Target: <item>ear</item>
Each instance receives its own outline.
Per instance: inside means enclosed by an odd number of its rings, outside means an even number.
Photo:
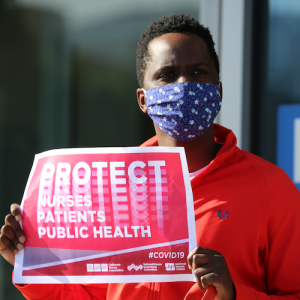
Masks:
[[[222,100],[223,91],[222,87],[222,83],[223,82],[219,81],[220,92],[221,102]]]
[[[143,89],[139,88],[137,90],[137,98],[140,109],[145,113],[149,112],[148,111],[148,109],[146,105],[146,98],[145,91]]]

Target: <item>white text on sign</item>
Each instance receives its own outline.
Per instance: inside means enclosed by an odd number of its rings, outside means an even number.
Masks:
[[[151,228],[143,221],[147,216],[143,211],[147,197],[147,182],[150,176],[143,170],[148,164],[148,171],[155,177],[150,179],[150,183],[155,184],[156,202],[157,221],[159,230],[163,228],[163,201],[168,198],[162,196],[163,191],[162,184],[165,180],[162,175],[166,164],[164,160],[151,160],[146,162],[140,161],[134,161],[125,169],[125,161],[101,162],[93,162],[89,164],[83,161],[76,163],[72,169],[71,164],[66,162],[50,163],[45,163],[42,169],[39,186],[39,193],[37,205],[37,217],[39,238],[46,236],[51,239],[56,238],[88,238],[88,228],[100,222],[102,226],[93,226],[93,233],[91,233],[94,238],[108,238],[119,237],[123,238],[136,237],[151,237]],[[106,226],[107,219],[111,220],[111,216],[107,217],[104,202],[108,200],[103,194],[110,188],[110,199],[113,210],[114,226]],[[129,197],[130,203],[134,208],[132,212],[135,218],[135,224],[126,224],[124,220],[128,219],[129,209]],[[96,202],[99,210],[95,209]],[[92,197],[96,193],[97,197]]]

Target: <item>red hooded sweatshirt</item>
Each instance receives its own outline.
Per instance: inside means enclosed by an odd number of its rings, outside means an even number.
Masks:
[[[300,194],[298,190],[282,169],[250,153],[240,150],[236,145],[236,138],[230,130],[215,124],[215,141],[223,144],[215,159],[199,174],[194,177],[191,181],[193,191],[197,238],[197,245],[220,252],[226,259],[232,279],[235,285],[237,300],[291,300],[300,299]],[[194,282],[175,282],[167,283],[85,284],[80,285],[70,284],[45,284],[15,285],[27,299],[55,299],[67,300],[71,299],[144,300],[170,300],[214,299],[215,291],[212,287],[204,296]],[[153,137],[141,146],[157,146],[157,138]]]

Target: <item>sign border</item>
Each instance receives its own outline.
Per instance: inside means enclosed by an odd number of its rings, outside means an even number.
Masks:
[[[33,165],[24,192],[21,205],[21,211],[23,211],[23,203],[28,191],[30,183],[36,168],[39,160],[44,157],[60,155],[85,154],[97,154],[126,153],[178,153],[180,157],[183,174],[189,174],[185,151],[183,147],[161,147],[156,146],[152,147],[113,147],[91,148],[70,148],[50,150],[35,155]],[[84,276],[84,283],[81,279],[81,276],[51,276],[39,277],[39,282],[33,284],[60,284],[69,283],[73,284],[102,283],[134,283],[143,282],[144,277],[146,282],[165,282],[188,281],[195,282],[195,276],[191,270],[191,274],[176,274],[154,275],[126,275]],[[196,238],[195,215],[189,212],[194,211],[193,196],[190,180],[187,176],[183,176],[186,193],[186,201],[189,242],[189,251],[193,250],[197,245]],[[28,284],[32,283],[32,278],[37,276],[22,276],[24,256],[24,250],[21,250],[15,257],[15,261],[13,282],[16,284]],[[20,223],[22,228],[22,220]]]

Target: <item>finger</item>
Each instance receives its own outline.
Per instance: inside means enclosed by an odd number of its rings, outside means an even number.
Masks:
[[[196,282],[198,286],[202,293],[205,293],[206,289],[202,286],[201,277],[199,277],[195,275]]]
[[[0,251],[4,251],[3,250],[7,248],[2,244],[1,239],[2,236],[0,232]]]
[[[213,260],[213,256],[206,254],[197,254],[193,256],[192,261],[192,269],[195,270],[200,267],[202,267],[209,263]]]
[[[211,272],[200,277],[201,286],[205,289],[206,289],[211,285],[215,287],[217,294],[217,299],[236,299],[236,293],[234,284],[231,279],[229,272],[226,277],[221,275],[216,272]]]
[[[218,292],[219,289],[224,290],[232,289],[233,283],[232,281],[229,272],[226,276],[225,272],[219,272],[214,270],[206,274],[203,274],[200,278],[202,286],[207,289],[209,285],[214,285]]]
[[[1,238],[1,234],[0,237],[0,253],[3,257],[5,259],[11,264],[14,265],[15,257],[15,255],[9,251],[6,247],[2,245]]]
[[[208,285],[214,285],[214,284],[218,278],[218,275],[213,272],[210,272],[210,273],[203,275],[200,277],[201,284],[204,289],[206,289],[210,286]]]
[[[202,292],[206,292],[205,291],[208,287],[208,286],[203,284],[202,281],[202,277],[213,272],[214,271],[214,267],[213,264],[206,264],[205,266],[194,269],[194,273],[198,286]]]
[[[1,243],[2,245],[13,253],[15,254],[19,252],[18,251],[23,249],[24,247],[24,245],[20,243],[19,242],[10,226],[8,225],[3,225],[1,229]]]
[[[222,255],[219,252],[202,247],[197,246],[197,247],[192,250],[189,254],[187,258],[189,268],[192,268],[193,262],[193,256],[197,254],[204,254],[220,256]]]
[[[217,254],[221,255],[220,252],[215,251],[210,249],[198,246],[192,250],[191,253],[194,251],[194,254]]]
[[[10,209],[12,214],[18,222],[22,219],[22,213],[19,205],[15,203],[11,205]]]
[[[225,258],[217,254],[211,255],[213,254],[198,254],[193,256],[192,268],[195,270],[198,268],[203,267],[207,267],[208,264],[210,264],[213,269],[219,269],[225,266],[226,264]]]
[[[194,270],[195,277],[199,278],[199,279],[203,276],[210,273],[214,272],[215,268],[214,268],[213,264],[207,264],[207,265],[200,267]]]
[[[194,249],[189,253],[187,257],[187,261],[189,269],[192,269],[193,256],[195,255],[195,249],[197,248]]]
[[[19,222],[16,221],[14,216],[11,214],[10,214],[5,217],[5,224],[11,227],[12,230],[17,239],[20,243],[24,243],[26,239],[26,237],[19,223]]]

